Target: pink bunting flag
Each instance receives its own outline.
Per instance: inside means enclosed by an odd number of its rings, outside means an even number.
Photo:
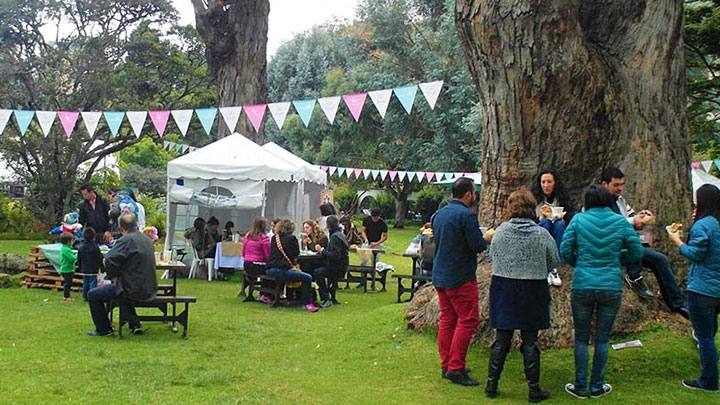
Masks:
[[[163,137],[170,114],[170,110],[157,110],[153,111],[149,111],[150,117],[152,122],[160,137]]]
[[[327,172],[328,170],[328,166],[323,165],[319,166],[320,168],[320,170]]]
[[[359,179],[361,174],[362,174],[362,169],[356,168],[354,168],[353,170],[354,176],[355,174],[356,179]]]
[[[390,170],[389,172],[389,176],[391,181],[394,181],[397,176],[398,172],[396,171]]]
[[[70,138],[73,130],[78,119],[79,115],[79,111],[58,111],[58,116],[60,120],[67,137]]]
[[[695,161],[697,162],[692,162],[691,164],[694,169],[699,169],[700,165],[701,165],[699,161]]]
[[[425,176],[426,176],[427,181],[430,182],[432,181],[435,174],[434,172],[426,172]]]
[[[358,121],[361,112],[367,95],[367,93],[356,93],[354,94],[343,95],[342,97],[350,111],[356,122]]]
[[[267,104],[260,104],[256,105],[251,105],[243,106],[244,111],[257,133],[258,132],[261,124],[264,117],[265,111]]]

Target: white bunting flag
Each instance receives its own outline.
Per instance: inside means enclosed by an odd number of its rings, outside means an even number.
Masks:
[[[181,110],[172,110],[171,114],[182,135],[186,136],[192,116],[193,110],[191,109],[185,109]]]
[[[127,111],[126,115],[137,138],[139,138],[141,134],[143,127],[147,117],[147,111]]]
[[[402,182],[406,176],[407,172],[405,171],[398,171],[397,173],[397,177],[399,182]]]
[[[317,101],[320,106],[331,124],[333,124],[339,105],[341,98],[340,96],[336,96],[332,97],[328,97],[320,98]]]
[[[163,149],[167,150],[169,146],[169,142],[167,141],[163,141]]]
[[[12,110],[8,110],[0,109],[0,135],[3,132],[12,113]]]
[[[102,112],[81,112],[82,119],[90,137],[93,137],[97,129],[99,121],[102,115]]]
[[[182,147],[182,152],[183,154],[187,152],[189,148],[189,145],[187,145],[183,144]]]
[[[335,166],[330,166],[328,172],[331,177],[337,170],[337,167]]]
[[[701,161],[701,164],[705,171],[708,172],[710,171],[713,163],[712,160],[704,160],[706,161]]]
[[[387,178],[389,170],[379,170],[380,174],[380,179],[384,181]]]
[[[382,118],[385,118],[385,116],[389,103],[392,93],[392,89],[387,89],[383,90],[373,91],[367,92],[376,107]]]
[[[362,169],[362,172],[365,179],[371,179],[371,170],[369,169]]]
[[[56,111],[36,111],[36,116],[44,135],[46,138],[50,131],[56,117]]]
[[[243,107],[220,107],[219,110],[227,126],[231,133],[234,133],[240,115]]]
[[[437,99],[442,88],[443,82],[443,80],[425,83],[420,83],[419,86],[428,103],[433,110],[435,106]]]
[[[272,103],[268,104],[268,108],[277,126],[281,130],[283,126],[289,110],[291,103],[289,102],[281,102],[277,103]]]

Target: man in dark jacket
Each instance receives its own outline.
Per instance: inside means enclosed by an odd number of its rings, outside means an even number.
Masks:
[[[323,248],[319,244],[314,247],[326,261],[326,265],[315,270],[314,275],[319,288],[320,298],[322,302],[321,307],[326,308],[332,306],[334,302],[334,293],[337,287],[338,280],[347,272],[349,261],[349,244],[340,226],[337,216],[333,215],[327,217],[326,225],[330,236],[327,248]]]
[[[136,314],[134,302],[144,302],[154,300],[156,296],[158,285],[155,270],[155,260],[153,242],[148,236],[138,230],[136,217],[131,214],[124,214],[119,217],[119,227],[123,236],[117,240],[110,252],[105,256],[104,263],[109,278],[113,280],[112,284],[95,288],[88,292],[88,299],[91,315],[96,329],[86,333],[91,336],[107,336],[112,335],[113,331],[112,325],[109,320],[106,304],[116,297],[121,298],[120,309],[123,318],[127,318],[132,334],[144,334]]]
[[[96,231],[96,242],[101,243],[103,240],[105,232],[109,231],[109,216],[110,206],[107,200],[95,192],[91,184],[83,184],[80,189],[83,200],[79,208],[79,222],[84,228],[91,227]]]
[[[477,254],[484,250],[487,246],[480,230],[477,215],[470,210],[475,198],[475,184],[470,178],[461,177],[455,181],[452,187],[453,200],[435,214],[432,224],[436,249],[433,263],[432,282],[436,289],[441,313],[438,334],[438,348],[441,359],[442,377],[461,385],[469,386],[478,385],[477,381],[469,377],[466,365],[466,354],[474,332],[479,323],[478,296],[478,288],[476,279],[477,261]]]

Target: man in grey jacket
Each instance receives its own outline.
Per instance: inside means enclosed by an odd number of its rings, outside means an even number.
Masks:
[[[155,270],[155,261],[153,243],[149,237],[138,230],[136,217],[131,214],[122,214],[118,222],[122,237],[118,239],[109,253],[105,256],[104,263],[109,278],[113,280],[112,284],[98,287],[89,291],[87,297],[95,329],[86,333],[90,336],[108,336],[113,334],[113,329],[109,319],[106,304],[116,297],[120,298],[120,311],[127,320],[132,333],[138,335],[144,333],[136,314],[134,302],[144,302],[154,300],[156,296],[158,285]]]

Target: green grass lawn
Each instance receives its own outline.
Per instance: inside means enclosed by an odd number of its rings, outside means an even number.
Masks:
[[[404,329],[403,304],[395,304],[395,280],[388,285],[388,292],[365,294],[356,289],[338,291],[340,305],[311,314],[299,308],[272,308],[256,302],[246,303],[237,298],[239,283],[183,279],[179,281],[179,295],[196,295],[199,301],[190,308],[189,340],[183,340],[163,323],[146,323],[149,332],[143,336],[92,338],[84,335],[92,326],[87,306],[79,299],[73,302],[62,302],[62,293],[39,289],[0,289],[0,393],[0,403],[25,404],[50,403],[85,403],[273,404],[277,403],[300,404],[425,404],[526,403],[527,393],[519,352],[510,353],[500,385],[500,396],[492,401],[484,399],[481,387],[462,387],[441,379],[434,332],[418,333]],[[606,377],[614,387],[613,394],[592,403],[665,404],[716,403],[720,396],[684,389],[679,379],[693,377],[699,372],[699,358],[692,339],[668,331],[663,325],[654,325],[644,333],[618,340],[641,339],[645,348],[611,352]],[[573,379],[573,349],[547,351],[543,355],[541,384],[552,396],[549,403],[568,404],[578,402],[563,392],[563,385]],[[387,254],[379,259],[394,265],[399,272],[410,273],[410,260],[400,256],[416,231],[392,231]],[[474,377],[482,381],[486,375],[488,349],[473,345],[467,358]]]

